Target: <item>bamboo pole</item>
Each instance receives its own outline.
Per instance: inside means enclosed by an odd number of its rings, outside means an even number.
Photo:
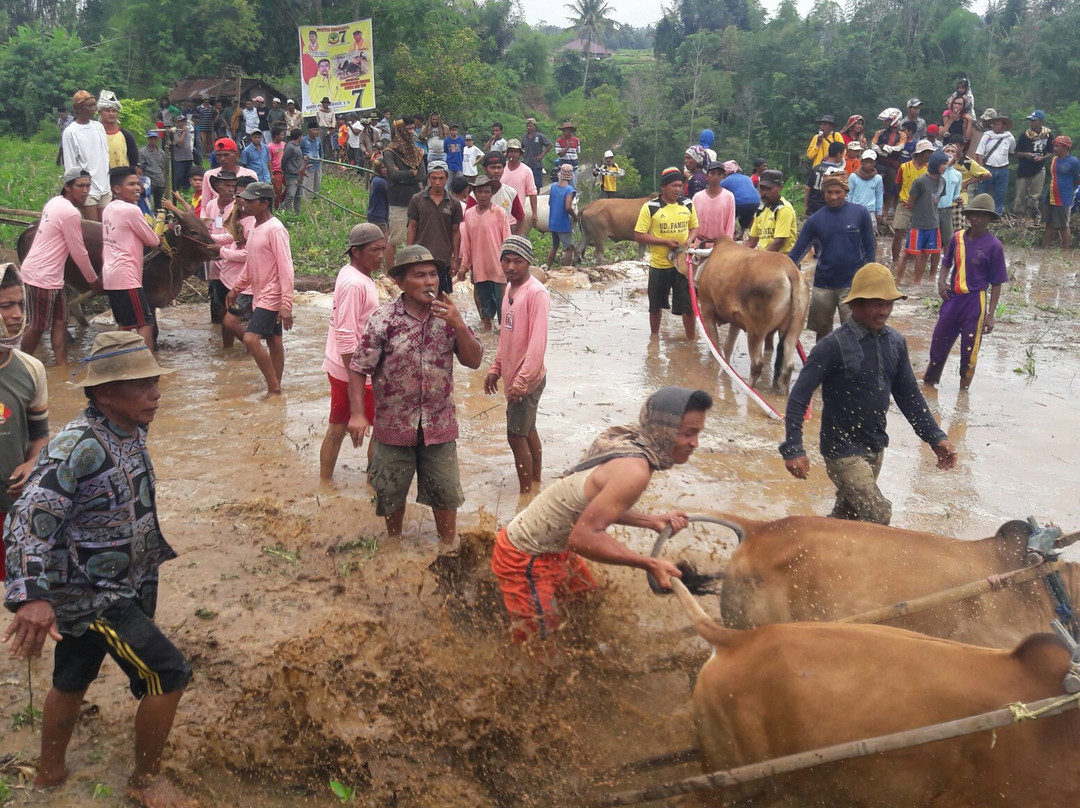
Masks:
[[[35,220],[40,218],[41,214],[41,211],[34,211],[10,208],[0,207],[0,214],[34,217]]]
[[[918,613],[935,607],[995,591],[1001,587],[994,584],[989,577],[977,581],[907,601],[903,601],[842,618],[834,622],[847,623],[872,624],[893,618]],[[1063,567],[1063,562],[1055,561],[1017,570],[1003,575],[1007,585],[1025,582],[1051,574]]]
[[[988,713],[863,740],[844,743],[725,770],[697,776],[661,785],[607,795],[590,804],[596,808],[639,804],[678,795],[704,791],[741,784],[823,764],[883,753],[1004,727],[1023,721],[1056,715],[1080,706],[1080,694],[1069,696],[1055,696],[1028,705],[1016,704]]]

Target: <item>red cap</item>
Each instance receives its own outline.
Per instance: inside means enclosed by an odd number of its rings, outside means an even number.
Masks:
[[[214,149],[218,150],[238,152],[237,144],[230,138],[220,138],[214,142]]]
[[[926,128],[927,134],[937,134],[939,131],[939,127],[935,124],[929,124]]]

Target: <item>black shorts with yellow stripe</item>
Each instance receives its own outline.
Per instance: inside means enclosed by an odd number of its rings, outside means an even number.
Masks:
[[[80,637],[66,636],[56,645],[54,661],[53,686],[61,692],[75,693],[85,690],[98,676],[101,664],[108,653],[113,658],[129,678],[131,692],[137,699],[147,695],[164,695],[181,689],[191,680],[192,672],[185,657],[160,630],[134,599],[124,599],[108,608]]]

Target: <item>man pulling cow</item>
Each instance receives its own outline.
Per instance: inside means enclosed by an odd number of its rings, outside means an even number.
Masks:
[[[498,534],[492,561],[512,623],[515,642],[537,638],[551,657],[555,656],[554,636],[559,624],[559,608],[565,598],[582,598],[597,589],[597,584],[582,558],[605,564],[635,567],[650,572],[662,588],[669,588],[671,577],[681,577],[681,572],[671,562],[635,553],[605,532],[615,524],[661,531],[670,526],[676,532],[688,525],[687,513],[680,511],[651,515],[633,509],[655,473],[689,461],[713,401],[706,392],[668,386],[650,396],[642,407],[638,424],[608,428],[594,442],[578,464],[543,492]]]
[[[956,465],[956,450],[934,420],[915,380],[904,337],[886,325],[896,299],[906,298],[897,288],[891,272],[881,264],[869,263],[855,274],[850,291],[841,302],[850,306],[851,316],[840,328],[817,342],[790,393],[785,416],[786,440],[779,448],[789,472],[798,479],[807,479],[810,465],[802,443],[803,417],[815,389],[821,385],[823,402],[820,438],[827,474],[838,490],[831,517],[889,524],[892,512],[891,503],[876,485],[887,443],[886,418],[891,395],[920,438],[931,445],[938,458],[938,468],[951,469]]]

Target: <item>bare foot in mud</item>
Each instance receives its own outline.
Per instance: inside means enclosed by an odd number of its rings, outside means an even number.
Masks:
[[[32,784],[35,789],[49,789],[54,788],[64,783],[69,775],[65,767],[58,772],[48,772],[44,770],[39,771],[33,780]]]
[[[132,800],[146,808],[197,808],[198,804],[197,800],[183,793],[163,776],[160,775],[147,785],[141,786],[129,781],[125,794]]]

